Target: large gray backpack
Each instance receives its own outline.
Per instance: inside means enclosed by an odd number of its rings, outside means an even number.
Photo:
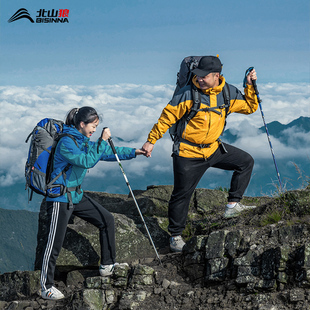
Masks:
[[[67,188],[60,184],[54,185],[54,182],[63,174],[65,179],[66,173],[70,166],[69,163],[52,181],[50,178],[53,167],[53,157],[56,146],[59,140],[64,136],[68,136],[78,145],[73,136],[62,132],[63,130],[63,122],[55,119],[45,118],[40,121],[34,128],[25,141],[27,143],[31,137],[28,155],[25,167],[26,189],[30,187],[31,192],[29,200],[31,200],[33,191],[44,196],[57,197],[67,192]]]
[[[201,103],[201,96],[200,92],[197,88],[192,82],[193,73],[192,72],[193,69],[197,68],[200,60],[203,56],[188,56],[183,59],[180,65],[179,71],[177,74],[177,78],[176,87],[174,92],[173,97],[178,93],[180,89],[188,85],[191,85],[191,89],[193,101],[193,104],[190,111],[184,115],[187,123],[196,115],[198,111],[201,111],[200,107]],[[226,82],[223,88],[223,93],[225,104],[223,107],[208,108],[208,110],[212,110],[214,111],[219,108],[225,108],[226,110],[225,116],[227,117],[230,104],[230,96],[229,87]],[[169,128],[169,133],[173,141],[175,141],[177,134],[177,127],[180,121],[178,121]],[[225,121],[225,127],[226,125],[226,119]]]

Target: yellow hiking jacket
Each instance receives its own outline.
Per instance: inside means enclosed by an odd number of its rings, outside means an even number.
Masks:
[[[189,158],[208,158],[216,151],[220,143],[219,138],[223,131],[225,124],[225,109],[216,109],[219,113],[211,111],[199,111],[187,124],[183,116],[190,111],[193,104],[190,84],[180,90],[172,99],[163,110],[159,119],[150,132],[147,140],[154,145],[164,134],[169,128],[179,120],[181,120],[178,126],[178,131],[182,138],[192,143],[200,145],[209,145],[206,147],[195,146],[175,140],[172,152],[179,156]],[[237,88],[232,85],[228,84],[230,95],[230,106],[228,114],[233,113],[252,114],[258,109],[258,103],[253,86],[248,84],[244,91],[244,96]],[[214,88],[205,90],[201,90],[201,104],[200,108],[212,107],[216,107],[224,104],[224,99],[222,91],[225,84],[225,79],[222,75],[220,78],[220,85]],[[199,88],[195,75],[192,82]]]

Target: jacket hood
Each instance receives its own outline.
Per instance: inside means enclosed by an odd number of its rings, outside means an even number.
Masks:
[[[222,76],[220,76],[220,84],[217,86],[213,88],[211,88],[204,90],[200,90],[204,93],[208,95],[213,94],[219,94],[222,90],[226,82],[225,83],[225,78]],[[199,83],[197,81],[197,75],[195,75],[192,79],[193,84],[199,89],[200,89]]]
[[[76,139],[78,143],[81,143],[89,141],[89,138],[88,138],[81,133],[72,125],[71,126],[63,125],[63,133],[67,133],[71,135]]]

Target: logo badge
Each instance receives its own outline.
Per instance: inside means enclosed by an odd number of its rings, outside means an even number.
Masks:
[[[31,21],[31,23],[34,23],[34,21],[31,17],[27,10],[24,8],[19,9],[14,15],[13,13],[13,16],[7,21],[10,23],[20,19],[25,18]]]

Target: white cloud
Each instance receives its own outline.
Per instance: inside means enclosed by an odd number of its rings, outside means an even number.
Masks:
[[[302,131],[297,130],[295,126],[291,128],[289,128],[283,131],[283,135],[285,136],[287,140],[289,145],[297,146],[300,147],[304,148],[305,152],[306,151],[308,147],[309,150],[310,142],[310,137],[309,133],[306,133]]]
[[[252,126],[248,120],[245,120],[239,123],[239,126],[231,129],[232,133],[238,136],[238,140],[233,144],[236,146],[248,152],[256,158],[264,159],[272,157],[271,148],[276,158],[282,159],[296,157],[305,157],[310,155],[310,137],[309,133],[299,131],[294,127],[286,129],[282,132],[282,136],[284,136],[284,142],[265,132],[260,132],[257,127]]]
[[[283,124],[287,124],[300,116],[305,116],[310,117],[310,85],[307,83],[291,84],[285,83],[281,84],[271,83],[258,85],[258,88],[262,101],[261,105],[266,123],[269,123],[273,121],[278,121]],[[263,123],[260,106],[257,111],[248,117],[250,122],[256,127],[263,127]],[[235,127],[244,119],[244,115],[235,113],[229,116],[227,128]],[[241,85],[237,86],[241,89]]]
[[[160,85],[156,86],[129,84],[120,85],[74,86],[61,86],[51,85],[36,87],[27,87],[5,86],[0,87],[1,123],[0,149],[1,163],[1,170],[0,187],[24,181],[24,168],[29,146],[25,140],[37,122],[46,117],[64,120],[67,113],[71,108],[87,105],[94,106],[104,119],[93,139],[98,139],[102,126],[108,126],[111,130],[115,145],[140,148],[146,140],[148,133],[160,115],[163,108],[170,100],[174,89],[173,85]],[[259,89],[265,116],[267,122],[278,121],[285,124],[301,116],[310,116],[309,109],[309,101],[310,87],[305,84],[267,84],[259,85]],[[266,158],[270,156],[270,152],[266,135],[258,132],[257,128],[263,126],[262,119],[259,111],[249,116],[237,114],[231,115],[228,119],[228,128],[234,131],[239,137],[236,145],[261,158]],[[156,143],[152,157],[148,159],[141,156],[126,163],[126,174],[134,175],[142,178],[146,176],[150,177],[148,173],[152,169],[159,172],[172,171],[171,150],[171,142],[168,132],[164,138]],[[277,156],[283,157],[299,154],[309,154],[310,137],[301,132],[296,132],[292,129],[285,133],[289,138],[289,146],[285,145],[276,139],[272,141]],[[116,172],[119,167],[115,164],[105,163],[94,168],[88,177],[95,176],[105,177]],[[306,145],[295,147],[294,142],[296,138],[304,139]],[[119,141],[117,137],[122,138],[124,142]]]

